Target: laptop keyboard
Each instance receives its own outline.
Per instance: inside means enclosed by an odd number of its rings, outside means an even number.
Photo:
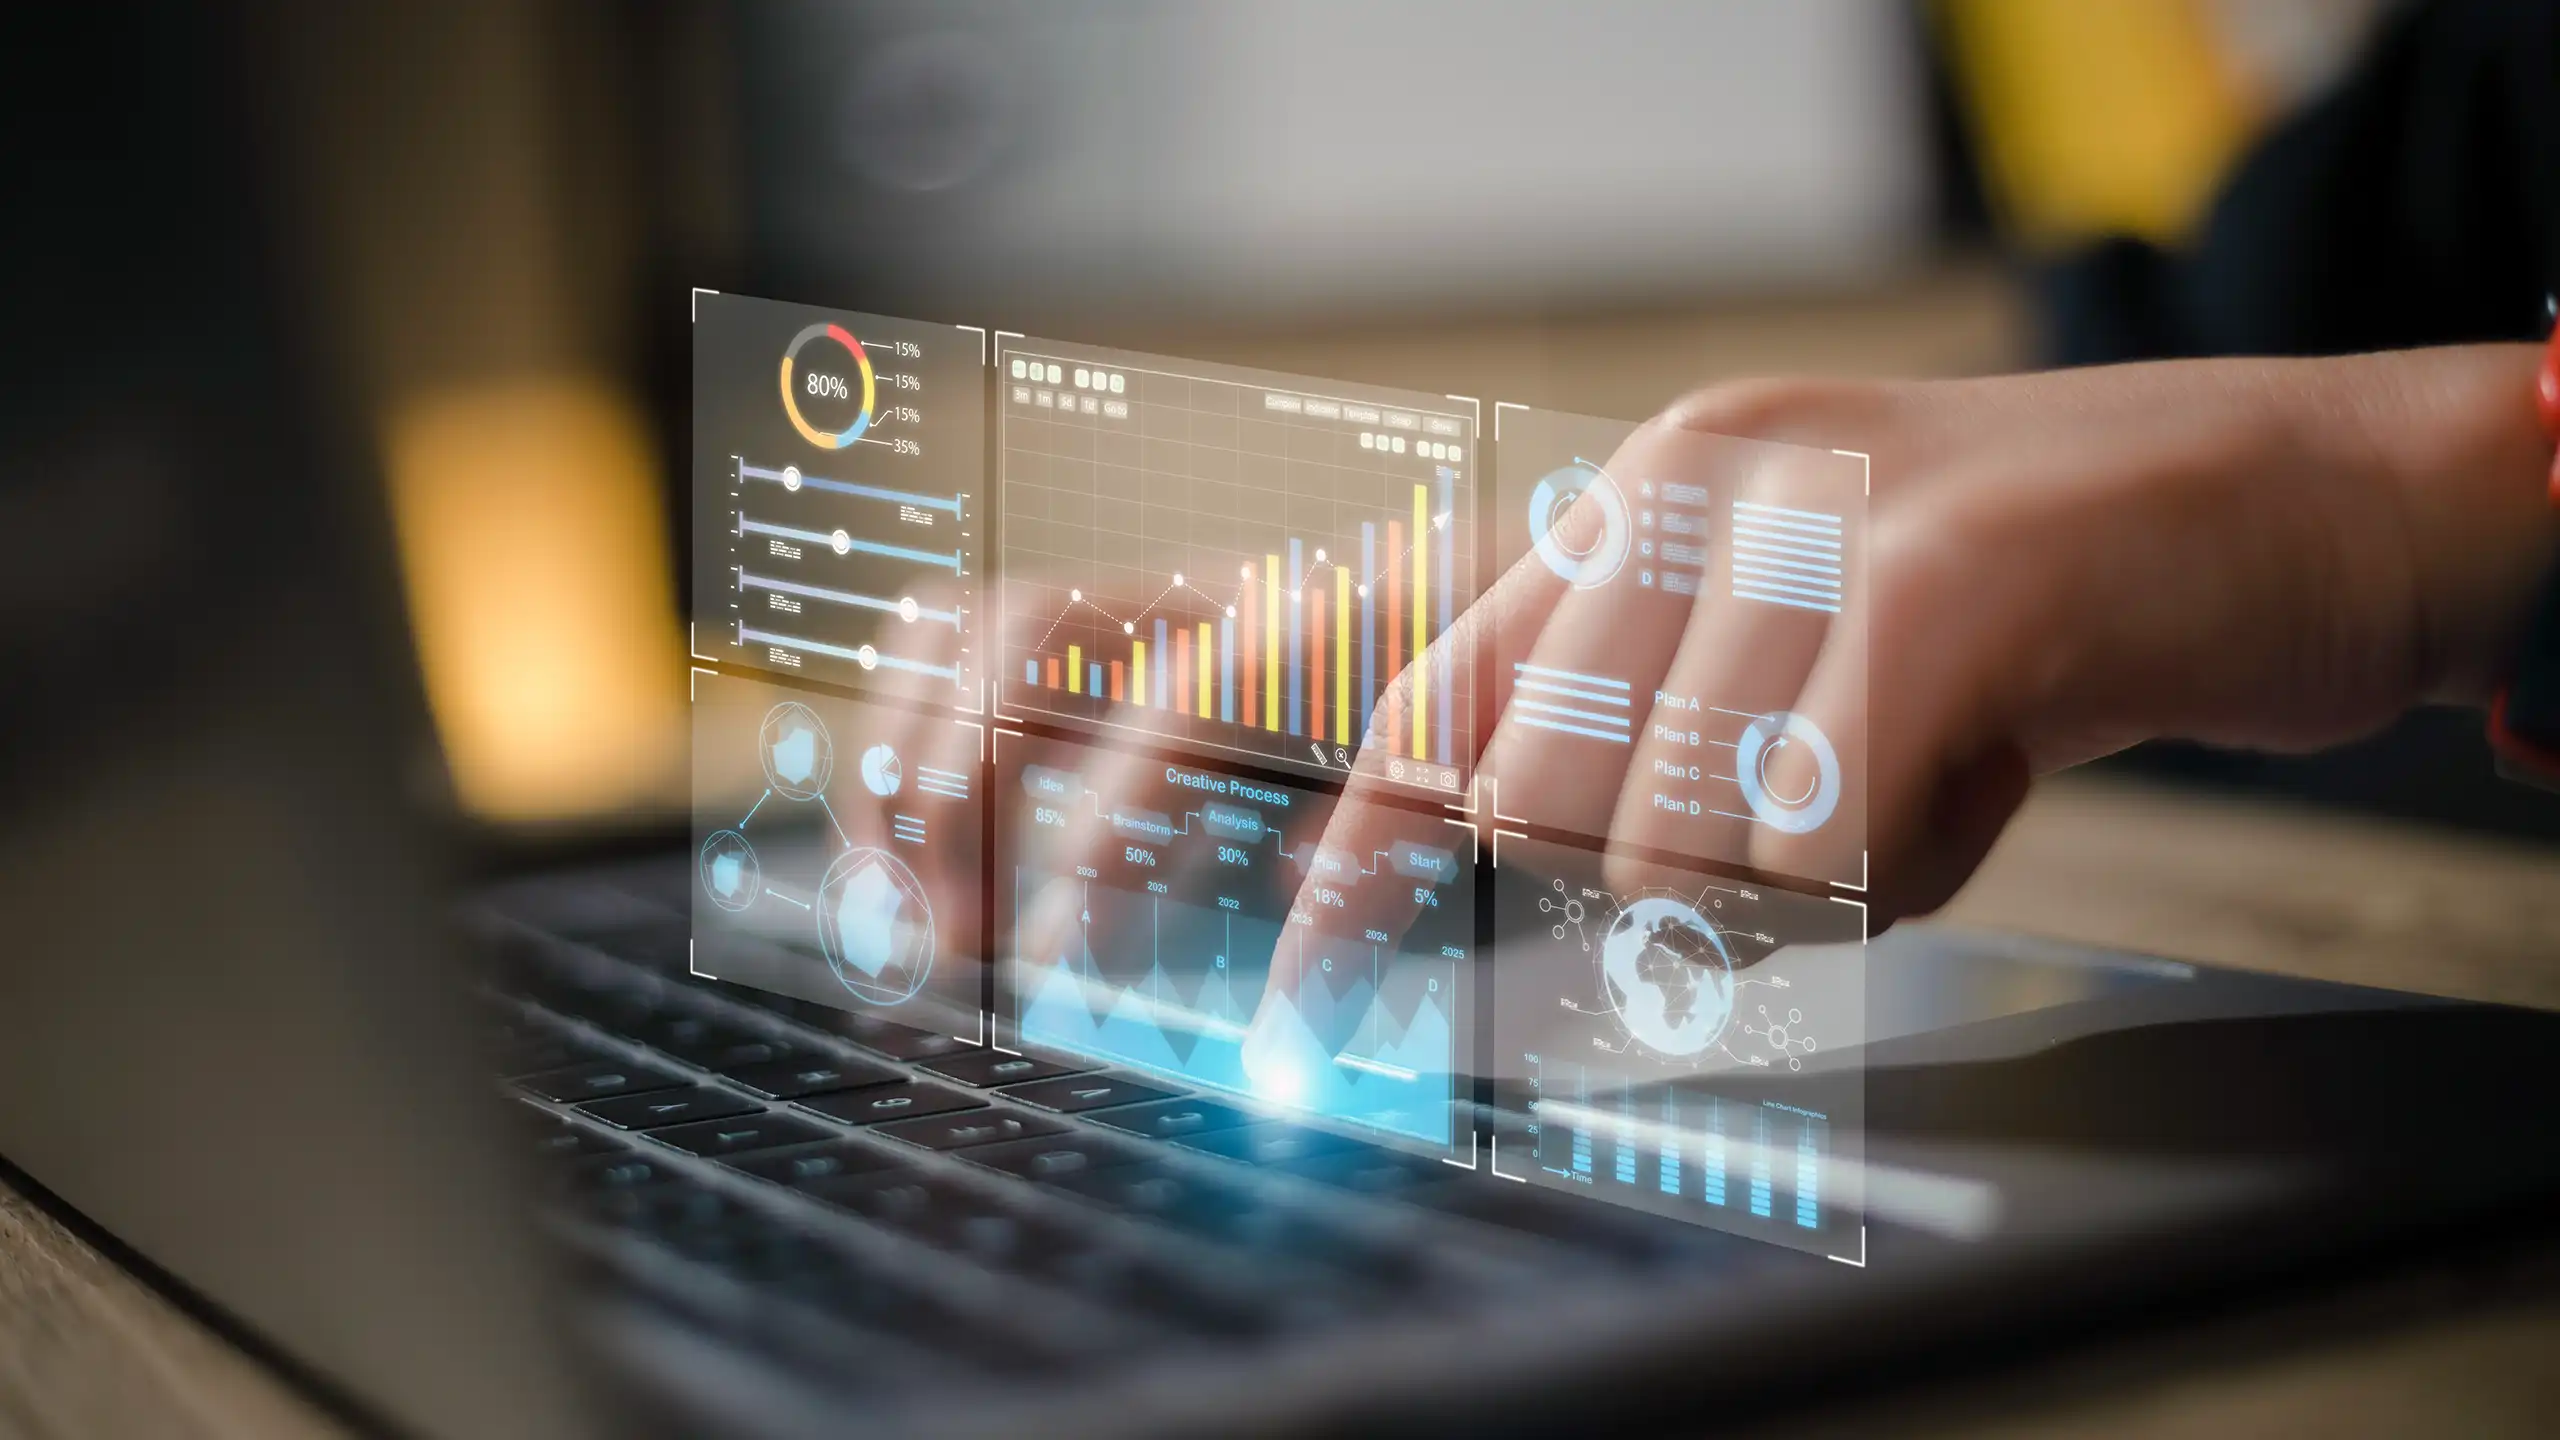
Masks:
[[[540,903],[501,908],[489,928],[501,963],[484,999],[492,1054],[527,1115],[527,1144],[543,1169],[550,1218],[578,1254],[663,1307],[769,1354],[801,1360],[837,1383],[879,1390],[1163,1359],[1166,1354],[1459,1311],[1602,1271],[1728,1275],[1780,1252],[1705,1230],[1523,1187],[1060,1055],[1016,1054],[867,1015],[840,1012],[685,974],[687,918],[652,887],[625,879],[606,896],[540,891]]]

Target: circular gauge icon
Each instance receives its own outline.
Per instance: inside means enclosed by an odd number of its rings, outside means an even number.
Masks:
[[[892,1006],[911,998],[927,982],[935,956],[934,918],[928,896],[914,872],[889,852],[874,847],[846,850],[829,866],[819,886],[816,922],[821,949],[833,974],[850,993],[871,1005]]]
[[[844,449],[860,439],[872,421],[876,392],[874,372],[863,345],[839,325],[821,322],[802,329],[787,348],[780,363],[780,390],[785,413],[808,443],[823,449]]]
[[[1527,519],[1535,553],[1560,578],[1579,589],[1597,588],[1615,577],[1629,555],[1631,530],[1627,505],[1615,482],[1596,466],[1578,461],[1544,475],[1531,490]],[[1566,513],[1588,494],[1598,521],[1578,519],[1566,528]]]
[[[1753,816],[1777,829],[1792,834],[1808,833],[1828,821],[1838,806],[1842,784],[1840,764],[1831,742],[1810,719],[1791,712],[1775,712],[1757,717],[1746,726],[1737,749],[1735,773]]]
[[[760,753],[765,777],[776,793],[796,802],[818,798],[824,792],[832,775],[832,741],[816,714],[805,705],[794,701],[775,705],[764,719],[760,736]]]
[[[760,865],[755,852],[743,835],[733,829],[724,829],[708,837],[698,855],[698,873],[707,895],[717,906],[730,911],[743,911],[755,901],[760,889]]]

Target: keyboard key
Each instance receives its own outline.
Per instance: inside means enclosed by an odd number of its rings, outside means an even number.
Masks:
[[[586,1062],[609,1057],[599,1046],[577,1037],[556,1033],[526,1032],[510,1032],[502,1038],[495,1057],[499,1074],[509,1077],[528,1075],[575,1066]]]
[[[713,1119],[652,1131],[650,1139],[694,1155],[712,1158],[776,1149],[829,1139],[830,1132],[815,1124],[782,1114],[766,1113],[732,1119]]]
[[[734,1067],[779,1061],[799,1053],[798,1046],[739,1027],[699,1017],[678,1015],[644,1027],[630,1038],[680,1060],[718,1072]]]
[[[921,1030],[891,1022],[876,1022],[847,1035],[853,1042],[894,1060],[917,1061],[974,1053],[982,1048],[974,1042],[962,1040],[946,1034]]]
[[[865,1060],[825,1056],[803,1056],[776,1061],[743,1065],[721,1071],[725,1078],[771,1099],[788,1100],[824,1093],[904,1082],[908,1079],[903,1073]]]
[[[533,1095],[556,1102],[576,1103],[624,1095],[682,1088],[689,1083],[680,1075],[658,1067],[615,1060],[602,1060],[522,1077],[514,1082]]]
[[[756,1178],[794,1186],[817,1180],[898,1168],[907,1163],[886,1151],[850,1140],[834,1140],[776,1151],[719,1157],[725,1166]]]
[[[1057,1134],[1067,1130],[1065,1122],[1041,1116],[981,1111],[965,1111],[885,1124],[876,1133],[929,1149],[946,1151]]]
[[[708,1087],[693,1087],[683,1090],[628,1095],[579,1106],[581,1113],[624,1130],[652,1130],[697,1121],[722,1119],[759,1113],[759,1107],[726,1092]]]
[[[622,1143],[594,1132],[566,1125],[543,1129],[534,1142],[536,1153],[546,1159],[568,1159],[621,1152],[627,1147]]]
[[[1061,1113],[1076,1114],[1106,1108],[1175,1098],[1173,1092],[1128,1080],[1100,1075],[1037,1081],[1007,1088],[1000,1092],[1008,1098]]]
[[[1381,1150],[1373,1146],[1361,1146],[1351,1150],[1322,1154],[1306,1159],[1277,1163],[1271,1169],[1328,1186],[1375,1196],[1402,1196],[1459,1176],[1462,1172],[1440,1161]]]
[[[936,1076],[973,1087],[983,1088],[1035,1081],[1059,1076],[1079,1074],[1098,1067],[1061,1062],[1041,1057],[1006,1054],[990,1050],[946,1057],[921,1063],[918,1068]]]
[[[562,1186],[573,1194],[585,1194],[610,1190],[628,1190],[668,1183],[680,1177],[663,1161],[634,1153],[598,1157],[572,1165],[563,1172]]]
[[[1172,1138],[1186,1148],[1254,1165],[1274,1165],[1349,1150],[1362,1143],[1331,1133],[1282,1122],[1266,1122]]]
[[[1260,1117],[1228,1105],[1190,1098],[1178,1098],[1096,1112],[1089,1117],[1097,1123],[1152,1139],[1176,1140],[1257,1123]]]
[[[1038,1183],[1053,1184],[1090,1171],[1139,1163],[1152,1157],[1146,1149],[1130,1141],[1103,1134],[1082,1131],[968,1149],[959,1158]]]
[[[987,1107],[987,1101],[975,1095],[935,1085],[909,1081],[891,1085],[878,1085],[844,1093],[813,1096],[799,1102],[801,1107],[823,1116],[856,1125],[876,1124]]]

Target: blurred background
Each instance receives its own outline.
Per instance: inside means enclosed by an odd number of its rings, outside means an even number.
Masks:
[[[1704,381],[1753,374],[1936,376],[2210,349],[2313,351],[2395,341],[2393,331],[2314,324],[2247,284],[2186,282],[2243,156],[2273,131],[2332,106],[2379,33],[2416,17],[2377,0],[1604,0],[1200,5],[1177,0],[908,0],[755,4],[460,1],[432,6],[304,6],[262,30],[322,331],[376,445],[440,752],[420,763],[503,854],[675,819],[684,803],[683,534],[690,292],[696,286],[1634,419]],[[2241,787],[2456,826],[2560,836],[2560,814],[2495,783],[2474,716],[2426,713],[2343,753],[2283,760],[2166,746],[2108,762],[2198,785]],[[2522,309],[2461,311],[2467,339],[2531,333]]]

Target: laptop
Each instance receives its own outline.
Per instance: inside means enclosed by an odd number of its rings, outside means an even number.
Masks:
[[[2228,1305],[2527,1229],[2560,1191],[2552,1060],[2551,1017],[1925,928],[1866,935],[1853,847],[1752,848],[1760,831],[1839,836],[1855,821],[1854,759],[1765,695],[1696,711],[1706,774],[1664,776],[1656,828],[1614,835],[1530,772],[1476,773],[1473,725],[1543,714],[1570,774],[1638,730],[1628,677],[1495,633],[1455,655],[1476,562],[1518,550],[1559,594],[1731,601],[1774,637],[1847,601],[1857,493],[1839,457],[1776,456],[1737,440],[1658,469],[1610,422],[735,296],[696,296],[697,433],[694,828],[615,858],[489,881],[416,801],[426,744],[384,530],[343,397],[296,323],[245,125],[158,126],[125,117],[161,159],[153,188],[74,167],[29,196],[94,222],[45,254],[10,389],[8,575],[35,579],[10,630],[0,1144],[10,1175],[347,1417],[414,1434],[1271,1434],[1711,1425],[2072,1335]],[[1132,433],[1140,469],[1179,413],[1193,463],[1240,497],[1178,537],[1055,498]],[[1321,432],[1321,464],[1371,480],[1254,533],[1256,494],[1313,499],[1291,462]],[[1131,538],[1256,557],[1125,601],[1168,563]],[[1678,555],[1690,513],[1710,513],[1725,549]],[[202,220],[174,250],[149,222],[173,205]],[[1737,566],[1741,534],[1801,566]],[[1028,561],[1035,549],[1088,566],[1093,586]]]

